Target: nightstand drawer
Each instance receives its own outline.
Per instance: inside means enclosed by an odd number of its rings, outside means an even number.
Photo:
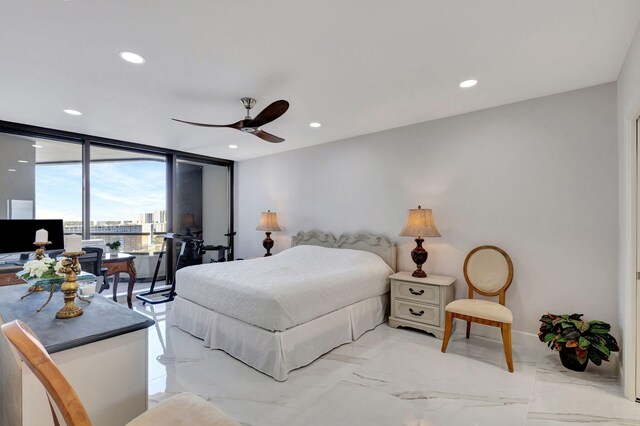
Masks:
[[[440,306],[432,306],[400,300],[394,300],[394,313],[395,317],[402,318],[417,322],[438,326],[440,325]]]
[[[440,302],[440,286],[425,285],[403,281],[395,281],[395,292],[394,297],[418,301],[424,303],[429,303],[438,305]]]

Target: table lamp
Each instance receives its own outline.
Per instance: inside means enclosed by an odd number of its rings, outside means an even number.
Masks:
[[[195,220],[195,216],[190,213],[188,213],[183,215],[181,219],[182,223],[182,224],[186,229],[185,237],[193,237],[193,235],[191,232],[192,228],[196,226]]]
[[[412,274],[413,277],[425,278],[428,275],[422,270],[422,266],[426,261],[428,257],[428,252],[422,246],[424,239],[421,237],[439,237],[441,236],[435,225],[433,218],[431,209],[423,209],[419,205],[417,209],[409,209],[407,216],[406,223],[399,236],[415,237],[416,246],[411,253],[412,260],[416,264],[417,268]]]
[[[261,213],[260,221],[256,229],[256,230],[265,231],[266,238],[263,241],[263,246],[266,250],[264,257],[271,256],[270,250],[274,245],[274,240],[270,236],[272,231],[281,231],[277,221],[276,213],[269,210]]]

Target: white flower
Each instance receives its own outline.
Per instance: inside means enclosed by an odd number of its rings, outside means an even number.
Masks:
[[[48,258],[44,258],[40,260],[34,260],[30,261],[25,264],[23,274],[21,275],[28,274],[29,279],[35,277],[40,278],[47,273],[53,268],[56,263],[55,259]]]

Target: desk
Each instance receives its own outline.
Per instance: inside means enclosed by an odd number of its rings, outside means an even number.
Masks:
[[[20,271],[24,268],[22,266],[12,265],[0,265],[0,287],[9,285],[22,284],[27,283],[15,274]]]
[[[84,309],[83,315],[70,319],[55,319],[55,313],[63,304],[62,293],[55,292],[52,301],[39,313],[34,312],[48,297],[48,292],[36,293],[20,301],[20,297],[27,292],[28,284],[0,287],[0,324],[17,319],[24,321],[34,332],[76,391],[92,419],[94,426],[108,426],[125,424],[147,409],[147,342],[148,328],[155,323],[151,319],[111,301],[103,296],[97,294],[90,304],[77,300],[77,304]],[[53,424],[51,415],[44,391],[38,380],[28,368],[16,361],[6,340],[0,336],[0,402],[0,425],[45,426]]]
[[[114,275],[113,292],[112,300],[117,301],[117,290],[119,279],[119,275],[122,271],[129,275],[129,280],[127,292],[127,302],[130,309],[132,309],[132,295],[137,273],[134,260],[135,256],[123,253],[119,253],[115,256],[107,252],[102,261],[102,265],[107,268],[107,276]]]

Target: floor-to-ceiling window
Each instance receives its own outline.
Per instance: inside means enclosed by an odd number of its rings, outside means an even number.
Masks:
[[[83,192],[82,187],[82,141],[57,140],[0,133],[0,207],[0,219],[64,219],[65,234],[82,233]]]
[[[127,150],[92,145],[90,149],[90,237],[96,239],[103,239],[108,243],[121,241],[121,251],[131,253],[151,253],[159,251],[162,243],[162,237],[167,231],[166,161],[166,156],[150,154]]]
[[[0,123],[0,218],[64,219],[65,233],[82,234],[84,238],[102,239],[107,242],[122,241],[121,251],[135,254],[139,278],[150,278],[165,234],[169,232],[185,233],[189,227],[208,244],[225,245],[229,242],[224,234],[233,230],[232,197],[232,161],[201,156],[173,150],[7,122]],[[172,245],[168,252],[167,274],[173,274],[177,253]],[[209,252],[205,257],[205,263],[212,256]]]

